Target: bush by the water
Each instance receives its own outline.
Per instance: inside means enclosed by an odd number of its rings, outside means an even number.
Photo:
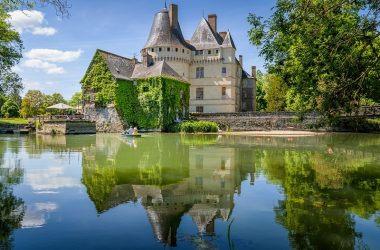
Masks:
[[[203,121],[187,121],[187,122],[180,123],[178,127],[180,132],[191,133],[201,133],[218,132],[219,128],[217,123],[213,122]]]

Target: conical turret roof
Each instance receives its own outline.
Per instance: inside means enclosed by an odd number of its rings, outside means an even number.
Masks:
[[[170,19],[168,10],[166,8],[155,14],[154,19],[148,39],[144,47],[145,48],[161,46],[176,46],[187,47],[183,37],[181,29],[178,23],[172,28],[170,24]]]

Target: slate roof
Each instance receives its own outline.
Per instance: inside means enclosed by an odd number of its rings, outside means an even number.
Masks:
[[[224,47],[234,47],[232,48],[236,49],[236,47],[231,35],[232,34],[228,31],[222,45]]]
[[[161,76],[163,75],[175,78],[176,79],[182,81],[187,81],[182,77],[164,61],[158,61],[160,62],[156,62],[151,66],[147,67],[142,64],[136,64],[136,65],[131,78],[134,79],[144,78],[151,77]]]
[[[190,47],[185,41],[179,24],[178,22],[172,29],[170,23],[169,13],[166,8],[155,14],[154,19],[148,39],[144,47],[144,48],[162,46],[169,46]]]
[[[100,50],[97,51],[100,53],[107,64],[109,69],[115,78],[120,79],[126,80],[130,80],[137,61],[136,59],[131,59],[114,54],[106,51]]]
[[[202,18],[199,24],[190,41],[190,44],[194,46],[197,50],[201,50],[220,47],[222,43],[221,37],[219,35],[214,33],[210,25],[206,19]]]

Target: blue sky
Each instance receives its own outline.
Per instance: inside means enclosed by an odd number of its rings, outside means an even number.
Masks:
[[[96,49],[100,48],[127,57],[133,57],[134,53],[139,59],[141,49],[145,44],[155,13],[164,7],[164,0],[141,0],[137,1],[121,0],[106,1],[102,0],[69,0],[71,5],[69,18],[62,19],[56,16],[55,10],[51,7],[38,8],[35,12],[26,18],[18,13],[12,16],[14,24],[22,33],[22,38],[24,42],[24,58],[16,69],[23,79],[25,86],[25,92],[29,89],[38,89],[48,94],[58,92],[68,99],[75,92],[80,91],[80,82]],[[257,48],[249,44],[247,33],[250,27],[247,21],[248,12],[254,12],[259,15],[266,17],[271,16],[271,8],[275,5],[275,0],[178,0],[172,2],[179,5],[179,19],[185,38],[190,39],[198,24],[203,14],[218,14],[218,31],[230,30],[238,50],[237,55],[244,54],[244,66],[249,71],[250,66],[257,65],[259,69],[263,69],[264,61],[259,57]]]

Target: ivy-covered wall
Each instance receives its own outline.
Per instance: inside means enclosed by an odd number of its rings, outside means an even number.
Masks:
[[[142,128],[158,128],[166,130],[177,118],[181,120],[187,118],[188,113],[190,93],[189,84],[164,76],[155,77],[137,80],[133,82],[122,80],[117,80],[117,85],[115,102],[115,106],[119,112],[125,124],[132,125],[136,125]]]
[[[139,128],[154,129],[161,129],[165,130],[178,119],[184,119],[188,116],[190,93],[190,86],[189,84],[170,77],[165,76],[153,77],[131,81],[115,79],[103,58],[100,52],[97,52],[94,57],[90,66],[86,74],[81,82],[82,86],[83,96],[85,103],[95,103],[95,107],[106,108],[109,104],[113,104],[125,126],[138,126]]]

